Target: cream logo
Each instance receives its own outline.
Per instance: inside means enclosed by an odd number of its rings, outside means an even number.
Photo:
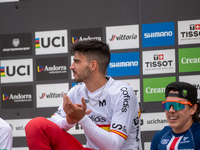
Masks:
[[[20,43],[20,39],[16,38],[12,40],[12,43],[14,47],[18,47]]]

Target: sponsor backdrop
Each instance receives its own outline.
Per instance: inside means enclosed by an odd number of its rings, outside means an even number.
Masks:
[[[95,39],[107,42],[111,50],[111,61],[107,69],[107,74],[111,76],[115,79],[128,84],[132,87],[140,105],[141,111],[141,115],[142,145],[144,150],[149,150],[152,138],[156,131],[161,130],[164,126],[168,124],[161,103],[165,98],[164,94],[166,85],[171,82],[176,81],[185,81],[194,85],[198,90],[198,99],[200,99],[200,15],[200,0],[170,0],[166,1],[154,0],[128,0],[124,1],[108,0],[90,0],[82,2],[76,0],[72,1],[56,0],[57,1],[41,0],[1,0],[0,5],[0,65],[1,69],[0,84],[0,116],[8,122],[12,128],[14,137],[13,146],[13,150],[28,150],[25,135],[24,129],[28,121],[34,117],[41,116],[48,118],[54,113],[62,101],[62,95],[67,93],[70,88],[76,84],[70,70],[70,65],[72,61],[73,55],[70,50],[70,44],[78,41]],[[79,124],[78,124],[68,131],[84,145],[87,144],[83,130]]]

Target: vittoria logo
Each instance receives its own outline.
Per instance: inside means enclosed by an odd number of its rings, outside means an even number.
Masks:
[[[36,97],[37,103],[37,107],[56,107],[60,105],[62,102],[64,93],[66,95],[68,91],[69,87],[69,84],[67,83],[60,83],[58,84],[42,84],[36,85],[37,96]]]
[[[63,94],[68,94],[63,92],[61,93],[57,93],[53,92],[55,93],[51,92],[49,93],[42,93],[42,95],[38,98],[42,99],[47,98],[62,98],[63,96]]]
[[[106,27],[106,40],[109,45],[111,50],[118,49],[135,48],[139,48],[139,26],[137,25],[126,25],[124,26],[116,26]]]
[[[110,40],[110,41],[119,40],[127,40],[136,39],[137,37],[137,35],[134,35],[134,33],[131,35],[127,35],[123,34],[125,35],[121,34],[119,36],[113,35],[112,36]]]

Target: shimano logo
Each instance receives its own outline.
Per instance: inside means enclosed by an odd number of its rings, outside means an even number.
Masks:
[[[151,38],[164,37],[168,37],[173,36],[173,32],[171,31],[166,31],[164,32],[154,32],[148,33],[144,33],[144,38]]]
[[[138,66],[138,61],[128,61],[126,62],[121,62],[109,63],[110,68],[114,68],[123,67],[129,67]]]

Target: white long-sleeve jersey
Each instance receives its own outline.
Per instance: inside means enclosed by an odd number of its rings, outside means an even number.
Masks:
[[[84,83],[80,83],[72,88],[67,94],[72,102],[75,104],[77,103],[81,104],[81,98],[84,97],[87,105],[87,110],[90,109],[93,111],[88,115],[86,115],[78,122],[84,130],[87,141],[86,147],[98,150],[140,150],[141,148],[140,132],[139,109],[139,105],[136,96],[135,96],[132,88],[128,85],[124,83],[115,80],[110,77],[106,77],[109,79],[105,86],[93,92],[89,92]],[[63,104],[61,104],[56,113],[52,116],[50,120],[54,122],[63,129],[67,131],[76,124],[68,124],[66,120],[66,114],[63,109]],[[95,104],[97,101],[97,104],[93,106],[89,103]],[[100,92],[101,95],[99,99]]]
[[[6,121],[1,118],[0,119],[0,150],[12,150],[13,135],[12,130],[10,126]]]

